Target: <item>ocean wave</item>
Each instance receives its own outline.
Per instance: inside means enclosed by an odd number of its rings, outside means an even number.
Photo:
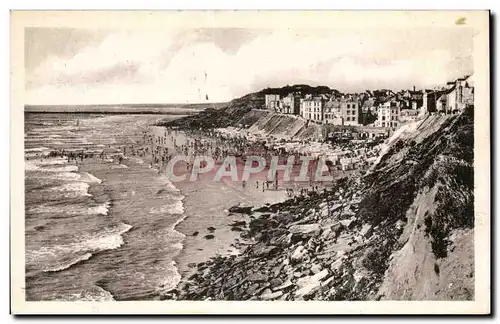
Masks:
[[[25,169],[26,171],[47,170],[52,170],[49,168],[43,168],[47,166],[52,166],[63,165],[67,164],[67,160],[66,159],[58,158],[52,158],[54,159],[37,160],[39,159],[33,160],[26,160],[25,163]]]
[[[102,183],[102,180],[87,172],[82,173],[85,175],[87,179],[84,180],[85,182],[90,183],[98,183],[98,184]]]
[[[158,207],[154,207],[150,209],[150,213],[153,214],[183,214],[184,212],[184,208],[183,204],[181,200],[179,200],[175,202],[175,203]]]
[[[66,159],[62,158],[52,158],[54,159],[49,159],[33,162],[40,166],[59,165],[64,165],[68,163]]]
[[[115,300],[112,294],[106,290],[101,287],[97,286],[96,286],[94,290],[89,292],[90,291],[83,292],[78,300],[83,301],[95,301],[100,302],[109,301],[113,301]]]
[[[119,248],[124,243],[123,239],[121,235],[129,231],[133,226],[123,223],[116,232],[112,231],[104,234],[100,236],[88,240],[83,244],[78,246],[79,248],[84,249],[90,249],[95,251],[99,251],[115,249]]]
[[[25,171],[31,171],[54,172],[76,172],[79,170],[77,165],[67,165],[60,167],[47,167],[52,166],[62,165],[66,164],[61,162],[61,158],[56,160],[48,160],[44,161],[36,160],[25,160]]]
[[[77,173],[71,172],[52,173],[38,172],[39,170],[31,170],[29,171],[34,171],[36,172],[31,172],[29,176],[27,176],[27,178],[40,180],[42,179],[46,179],[62,181],[77,181],[81,179],[81,175]],[[54,181],[48,181],[50,182],[48,183],[52,182]]]
[[[45,152],[38,153],[34,152],[29,152],[24,154],[25,157],[27,158],[31,158],[35,157],[36,158],[48,156],[49,152],[47,151]]]
[[[164,280],[160,285],[158,289],[159,292],[167,292],[173,289],[178,285],[182,278],[178,270],[177,262],[173,261],[172,260],[171,265],[173,269],[173,274],[170,275],[164,278]]]
[[[78,130],[78,127],[72,126],[56,126],[52,127],[34,128],[30,130],[30,133],[36,133],[34,134],[41,133],[56,132],[69,131]]]
[[[91,258],[93,254],[89,253],[86,253],[69,261],[65,263],[61,263],[61,264],[52,268],[44,270],[44,272],[56,272],[61,271],[67,269],[73,265],[87,260]]]
[[[163,183],[170,191],[175,192],[180,192],[180,190],[176,187],[175,186],[165,175],[161,175],[158,179],[163,182]]]
[[[98,286],[92,286],[94,287],[83,290],[82,292],[70,294],[64,294],[55,296],[50,300],[57,301],[93,301],[100,302],[111,301],[115,301],[115,300],[112,294],[104,289]]]
[[[50,152],[50,148],[44,147],[36,147],[34,148],[29,148],[25,149],[25,152],[40,152],[49,150]]]
[[[118,169],[122,168],[123,169],[128,168],[128,166],[124,164],[115,164],[117,165],[113,165],[112,164],[111,169]]]
[[[62,172],[60,173],[55,173],[52,175],[50,175],[51,178],[64,181],[76,181],[81,180],[81,175],[77,173],[73,172]]]
[[[43,272],[55,272],[64,270],[76,264],[87,260],[97,253],[102,251],[116,249],[124,244],[122,235],[131,229],[132,226],[121,222],[119,225],[102,230],[98,233],[91,236],[84,237],[79,241],[62,245],[48,246],[41,247],[40,249],[26,252],[26,262],[30,264],[43,264]]]
[[[54,192],[74,192],[76,196],[92,196],[88,193],[89,185],[90,184],[83,182],[72,182],[66,184],[48,189],[48,191]]]
[[[79,170],[77,166],[73,165],[70,165],[68,166],[56,168],[41,168],[41,171],[48,172],[76,172]]]
[[[36,171],[41,169],[37,164],[32,161],[25,161],[25,171]]]
[[[62,138],[62,136],[57,134],[43,135],[39,135],[31,134],[27,136],[26,135],[24,140],[29,142],[30,141],[46,141],[48,137],[49,138]]]
[[[92,207],[90,207],[87,209],[87,213],[90,214],[103,215],[107,215],[109,211],[110,204],[111,203],[107,202],[100,205]]]
[[[85,215],[107,215],[109,211],[110,203],[106,202],[99,205],[89,207],[86,205],[64,205],[60,206],[40,205],[27,209],[27,214],[49,214],[53,215],[58,214],[63,214],[68,216]]]

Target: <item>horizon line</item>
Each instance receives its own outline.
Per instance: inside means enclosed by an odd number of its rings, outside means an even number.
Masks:
[[[199,105],[213,105],[226,104],[230,101],[225,101],[223,102],[213,102],[201,103],[195,102],[197,103],[94,103],[86,104],[88,103],[82,104],[24,104],[24,107],[66,107],[64,106],[70,107],[81,106],[85,107],[96,106],[176,106]]]

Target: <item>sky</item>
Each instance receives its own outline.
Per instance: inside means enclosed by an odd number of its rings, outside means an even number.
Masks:
[[[348,93],[381,88],[396,90],[436,86],[473,72],[472,46],[473,42],[473,30],[466,27],[436,27],[396,29],[334,29],[245,29],[229,28],[219,29],[119,30],[54,28],[25,28],[25,64],[26,104],[109,104],[132,103],[190,103],[227,101],[264,88],[298,84],[323,85]]]

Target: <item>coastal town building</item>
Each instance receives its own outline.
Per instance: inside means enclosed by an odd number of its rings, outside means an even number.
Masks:
[[[285,114],[290,114],[299,115],[300,113],[300,96],[296,94],[292,93],[291,93],[279,100],[278,108],[277,106],[276,110],[277,112]]]
[[[305,98],[300,100],[300,114],[303,118],[314,121],[319,122],[323,121],[323,109],[324,101],[323,97],[319,96],[313,97],[309,95]]]
[[[331,99],[331,100],[326,101],[324,105],[324,120],[325,124],[338,125],[343,125],[342,110],[340,101]]]
[[[375,99],[373,98],[367,98],[362,104],[362,112],[364,113],[373,112],[376,110]]]
[[[326,124],[339,125],[359,125],[359,102],[351,97],[347,99],[335,100],[330,100],[324,103],[324,121]]]
[[[444,91],[442,90],[425,89],[423,95],[423,105],[421,109],[421,113],[434,112],[437,110],[437,101],[444,93]]]
[[[342,116],[344,120],[344,125],[358,125],[359,123],[359,104],[357,101],[353,100],[348,100],[341,102],[341,104]]]
[[[466,106],[472,106],[474,99],[474,88],[469,86],[467,82],[468,77],[464,77],[456,80],[453,85],[442,94],[437,101],[436,105],[436,109],[438,112],[453,113],[465,110]]]
[[[400,113],[400,109],[399,102],[391,100],[384,103],[379,106],[378,113],[377,121],[375,123],[375,127],[390,128],[397,128],[399,125]]]
[[[406,108],[410,109],[417,110],[421,108],[423,104],[423,91],[419,90],[416,90],[416,88],[414,85],[413,90],[408,90],[404,91],[402,97],[402,101],[404,102],[404,106],[400,108]]]
[[[265,105],[266,109],[273,111],[276,111],[279,106],[280,102],[280,95],[278,94],[266,94],[265,97]]]
[[[448,114],[462,111],[466,108],[474,105],[474,88],[468,82],[469,76],[460,78],[452,82],[447,82],[445,89],[433,90],[424,90],[422,112],[439,112]]]

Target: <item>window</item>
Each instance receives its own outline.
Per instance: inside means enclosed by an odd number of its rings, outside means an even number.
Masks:
[[[382,121],[385,121],[385,116],[382,116]],[[383,124],[384,124],[384,123],[383,122]]]
[[[350,108],[350,104],[347,104],[347,108]]]
[[[385,127],[385,123],[383,121],[382,123],[382,127]]]

